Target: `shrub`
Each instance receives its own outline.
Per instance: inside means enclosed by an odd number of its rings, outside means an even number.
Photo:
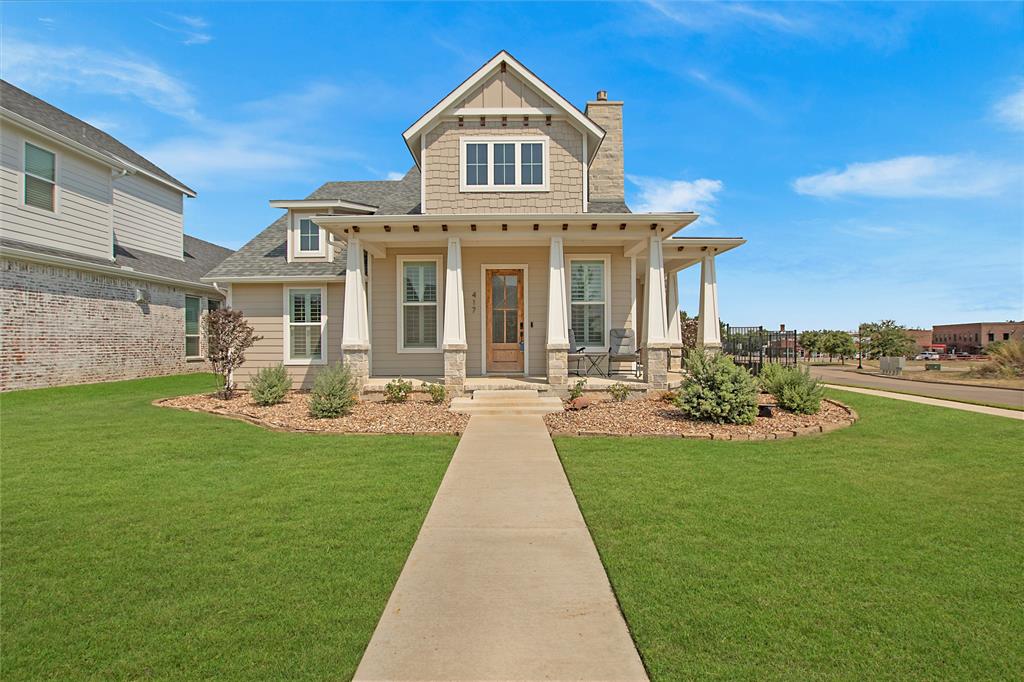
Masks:
[[[218,376],[224,398],[231,398],[235,387],[234,380],[234,371],[245,362],[245,351],[263,338],[254,335],[254,330],[245,320],[242,312],[228,308],[220,308],[203,316],[207,342],[207,357],[213,370]]]
[[[431,401],[436,404],[440,404],[444,402],[447,396],[447,392],[445,386],[441,384],[428,384],[427,389],[431,398]]]
[[[628,397],[630,390],[628,386],[620,382],[616,382],[607,389],[615,402],[624,402]]]
[[[586,378],[581,378],[574,383],[572,387],[569,388],[568,395],[569,400],[573,400],[582,397],[587,380]]]
[[[292,380],[282,363],[276,366],[266,367],[260,369],[250,383],[250,393],[253,401],[262,406],[270,406],[280,403],[292,386]]]
[[[758,412],[757,403],[758,392],[753,378],[747,370],[736,365],[728,356],[721,354],[708,356],[700,350],[691,350],[687,356],[686,363],[689,377],[676,400],[676,406],[686,415],[695,419],[720,423],[750,424],[754,422]]]
[[[413,389],[412,382],[398,378],[390,381],[385,385],[384,392],[386,401],[392,403],[405,403]]]
[[[787,367],[777,363],[765,363],[757,380],[764,391],[771,394],[779,406],[783,409],[802,414],[815,414],[820,411],[820,405],[824,395],[824,389],[817,380],[811,377],[809,368]]]
[[[680,395],[680,391],[676,390],[666,390],[661,396],[661,400],[666,403],[675,404],[677,400]]]
[[[968,376],[981,377],[1016,378],[1024,377],[1024,340],[1018,339],[992,343],[986,350],[990,361],[969,371]]]
[[[357,384],[348,367],[338,362],[320,371],[316,378],[310,396],[309,407],[310,415],[316,418],[335,418],[350,412],[357,400],[358,391]]]

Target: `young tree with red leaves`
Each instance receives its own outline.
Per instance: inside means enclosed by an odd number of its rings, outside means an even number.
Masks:
[[[207,341],[207,358],[215,371],[221,378],[223,397],[229,398],[233,395],[234,387],[233,372],[245,362],[244,352],[263,337],[254,336],[254,329],[245,321],[242,312],[227,308],[221,308],[208,313],[205,318]]]

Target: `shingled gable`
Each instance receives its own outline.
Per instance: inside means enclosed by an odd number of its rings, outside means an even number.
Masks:
[[[475,108],[464,106],[478,88],[499,74],[509,72],[534,92],[548,107],[517,107],[516,111],[525,115],[538,115],[559,114],[587,136],[589,156],[588,162],[592,160],[605,136],[605,131],[585,115],[576,107],[507,52],[502,50],[417,120],[403,133],[403,137],[419,168],[421,161],[421,136],[429,130],[437,119],[447,115],[457,115],[457,111],[464,110],[471,116]]]

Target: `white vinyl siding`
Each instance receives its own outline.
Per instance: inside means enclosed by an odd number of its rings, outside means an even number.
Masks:
[[[24,148],[24,201],[26,205],[48,211],[55,211],[56,201],[56,154],[26,141]]]
[[[400,351],[437,351],[440,346],[439,272],[440,268],[439,260],[425,260],[403,259],[400,264],[401,282],[401,301],[399,321],[400,327]]]
[[[287,292],[287,358],[288,362],[318,364],[324,361],[323,349],[326,320],[324,294],[322,288],[310,289],[289,288]]]
[[[196,358],[200,357],[200,330],[202,303],[201,298],[192,296],[185,296],[185,354],[186,358]]]
[[[183,195],[178,191],[164,186],[144,176],[136,174],[117,177],[113,180],[113,229],[116,244],[129,252],[136,249],[180,260],[183,258]]]
[[[508,137],[492,138],[474,137],[460,138],[460,189],[464,192],[544,191],[548,191],[548,138],[533,136],[527,138]]]
[[[588,348],[603,348],[608,345],[606,331],[608,326],[607,283],[607,260],[580,260],[572,259],[570,263],[570,322],[577,343]]]
[[[25,179],[24,166],[25,143],[29,142],[40,148],[52,147],[47,140],[4,121],[0,131],[0,220],[5,238],[94,257],[112,259],[112,211],[111,168],[74,152],[59,148],[56,160],[56,198],[54,211],[37,208],[24,202]]]

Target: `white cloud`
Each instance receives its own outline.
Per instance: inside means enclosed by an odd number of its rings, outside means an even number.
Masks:
[[[739,87],[719,78],[713,77],[704,71],[694,68],[687,70],[687,75],[694,81],[706,88],[747,109],[757,113],[762,113],[762,108],[749,94]]]
[[[8,37],[4,45],[4,78],[30,89],[40,90],[55,86],[67,87],[105,94],[136,98],[157,110],[188,120],[196,120],[195,100],[188,86],[147,59],[132,55],[118,55],[109,51],[58,44],[31,43]]]
[[[1008,95],[995,103],[993,112],[997,120],[1011,128],[1020,131],[1024,131],[1024,85],[1020,85],[1017,91]]]
[[[931,197],[966,198],[998,195],[1014,182],[1020,182],[1021,169],[998,161],[984,162],[962,155],[907,156],[874,162],[848,164],[844,170],[833,169],[819,174],[797,178],[793,183],[793,189],[800,194],[831,198],[849,195],[890,198],[912,198]]]
[[[167,13],[172,23],[163,23],[151,20],[153,24],[166,31],[179,35],[183,45],[200,45],[209,43],[213,40],[213,36],[205,30],[209,28],[209,24],[204,18],[197,16],[180,15]]]
[[[717,194],[725,188],[721,180],[699,179],[693,181],[677,180],[628,175],[629,181],[638,187],[639,192],[633,203],[636,212],[660,212],[695,211],[702,214],[706,223],[714,224],[713,207],[717,200]]]
[[[386,180],[395,181],[400,180],[405,177],[405,173],[393,171],[386,173]]]

